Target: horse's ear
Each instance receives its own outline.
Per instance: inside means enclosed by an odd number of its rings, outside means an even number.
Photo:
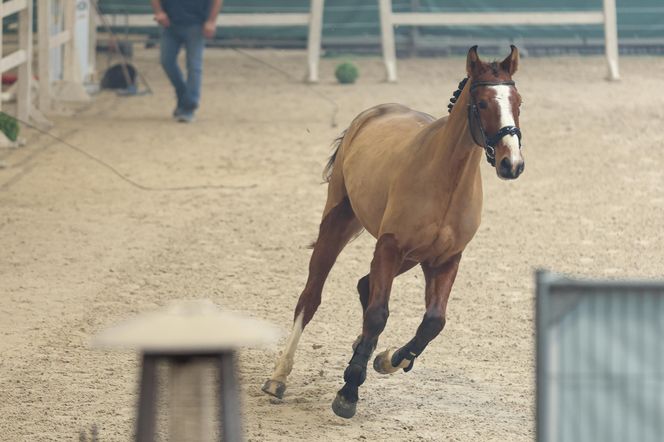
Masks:
[[[501,68],[505,71],[512,75],[517,71],[519,62],[519,52],[516,46],[511,45],[511,52],[509,56],[504,59],[501,63]]]
[[[474,74],[477,73],[482,63],[477,53],[477,44],[469,49],[467,56],[467,64],[466,69],[469,77],[474,77]]]

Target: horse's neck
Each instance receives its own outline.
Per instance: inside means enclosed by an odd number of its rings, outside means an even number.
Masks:
[[[470,98],[469,89],[470,85],[467,83],[453,108],[447,122],[443,125],[436,122],[432,125],[433,134],[428,139],[428,145],[424,149],[429,151],[429,158],[432,158],[431,165],[450,186],[462,185],[465,178],[473,179],[479,172],[479,166],[482,155],[482,149],[475,144],[469,129],[468,116],[468,107]]]

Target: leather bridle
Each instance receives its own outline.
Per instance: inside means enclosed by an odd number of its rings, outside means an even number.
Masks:
[[[521,132],[519,128],[515,126],[505,126],[500,128],[498,132],[490,136],[487,136],[482,124],[478,107],[473,94],[474,89],[478,87],[487,86],[503,85],[514,86],[514,81],[505,81],[495,82],[487,81],[473,82],[470,87],[470,103],[468,109],[468,117],[471,134],[475,143],[483,148],[485,152],[487,161],[495,168],[495,146],[505,135],[517,135],[519,142],[519,147],[521,150]]]

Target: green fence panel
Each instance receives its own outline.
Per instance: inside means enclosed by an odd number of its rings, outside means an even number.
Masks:
[[[421,27],[418,32],[423,36],[441,37],[444,41],[478,39],[492,39],[517,41],[532,39],[571,39],[583,42],[590,39],[604,39],[602,26],[513,26],[501,23],[486,27]],[[602,10],[602,0],[555,0],[549,1],[513,0],[393,0],[393,9],[400,12],[413,11],[461,12],[484,11],[577,11]],[[325,5],[323,35],[323,45],[332,41],[351,41],[378,44],[380,31],[377,0],[328,0]],[[664,44],[664,0],[617,0],[618,32],[621,41],[657,41]],[[306,40],[306,29],[302,27],[282,28],[255,27],[218,29],[218,39],[250,38],[260,40],[282,40],[287,39],[298,41],[303,45]],[[276,12],[297,12],[308,11],[309,0],[224,0],[223,13]],[[122,15],[151,13],[149,0],[101,0],[100,5],[105,12],[117,14],[117,24],[121,29]],[[397,31],[397,42],[410,36],[411,27],[400,27]],[[144,32],[157,32],[147,28]]]

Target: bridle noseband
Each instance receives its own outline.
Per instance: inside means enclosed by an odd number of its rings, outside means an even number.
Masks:
[[[483,148],[485,152],[487,161],[495,168],[495,146],[505,135],[517,135],[519,142],[519,148],[521,148],[521,132],[519,128],[515,126],[505,126],[499,129],[497,133],[491,136],[487,137],[482,124],[478,107],[472,93],[475,88],[482,86],[489,86],[502,85],[515,86],[514,81],[502,81],[498,82],[483,81],[479,82],[473,82],[470,87],[470,98],[471,102],[468,108],[468,117],[471,134],[475,143]]]

